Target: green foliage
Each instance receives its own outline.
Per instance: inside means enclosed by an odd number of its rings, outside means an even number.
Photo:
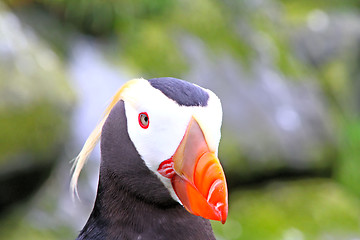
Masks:
[[[40,0],[32,3],[33,6],[46,9],[53,17],[58,17],[64,24],[73,26],[79,31],[92,35],[101,36],[107,35],[113,33],[116,29],[123,30],[134,24],[135,25],[143,19],[148,19],[155,18],[164,14],[173,5],[173,0],[162,0],[156,1],[138,0],[134,1],[128,0],[123,1],[111,0],[107,1],[97,0],[80,0],[76,1],[68,0]],[[23,1],[13,0],[8,0],[6,1],[9,5],[20,8],[24,5]],[[30,5],[31,1],[28,1],[27,5]]]
[[[154,23],[149,24],[145,23],[138,27],[136,32],[131,32],[131,39],[127,37],[126,41],[131,41],[126,43],[127,47],[123,51],[123,57],[129,65],[136,69],[140,69],[145,75],[150,77],[167,76],[179,76],[186,68],[186,64],[180,52],[172,35],[164,30],[161,25]]]
[[[275,182],[263,187],[257,189],[241,190],[231,193],[229,201],[230,202],[229,217],[225,225],[215,222],[211,223],[219,239],[237,240],[258,239],[270,240],[287,239],[299,239],[316,240],[332,236],[336,239],[346,239],[352,236],[360,234],[358,225],[360,220],[360,201],[342,190],[340,186],[327,180],[316,179],[291,182]]]
[[[0,114],[0,126],[7,126],[2,129],[2,133],[0,136],[0,151],[1,155],[0,162],[0,166],[10,157],[14,154],[31,154],[37,156],[45,155],[46,156],[50,156],[65,136],[67,125],[67,121],[62,113],[49,104],[43,103],[39,104],[35,104],[30,107],[19,109],[15,108],[4,113]]]
[[[47,226],[36,224],[36,221],[32,221],[31,218],[35,216],[29,214],[24,216],[24,208],[19,208],[11,214],[8,218],[2,218],[0,221],[0,239],[16,239],[39,240],[45,240],[74,239],[74,234],[70,227],[64,225],[54,228]],[[52,219],[48,219],[47,223],[51,225],[53,221]]]
[[[173,26],[181,30],[186,33],[187,32],[192,34],[198,37],[213,50],[215,51],[227,50],[245,62],[250,60],[250,56],[253,52],[249,44],[239,34],[236,30],[239,19],[235,18],[229,11],[230,10],[226,4],[216,1],[208,0],[192,1],[186,0],[188,1],[179,1],[172,15],[173,16],[172,21]]]
[[[360,148],[360,120],[353,120],[348,122],[347,122],[343,129],[339,144],[340,158],[335,169],[335,175],[338,180],[345,185],[347,189],[354,193],[356,193],[359,198],[360,196]]]
[[[320,0],[316,1],[308,0],[296,1],[292,0],[281,0],[286,14],[286,20],[292,25],[296,25],[296,26],[304,24],[306,21],[306,17],[308,16],[309,12],[316,9],[320,9],[332,11],[339,11],[345,12],[351,10],[355,8],[360,8],[360,4],[358,0]]]

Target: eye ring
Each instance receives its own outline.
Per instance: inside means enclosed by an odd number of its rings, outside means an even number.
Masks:
[[[145,112],[141,112],[138,117],[139,124],[143,129],[147,129],[149,126],[149,118],[147,113]]]

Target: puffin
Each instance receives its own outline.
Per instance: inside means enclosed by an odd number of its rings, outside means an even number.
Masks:
[[[218,148],[221,136],[222,110],[220,99],[211,91],[181,79],[166,77],[146,80],[142,78],[127,81],[114,95],[101,120],[89,136],[75,160],[70,186],[74,194],[78,194],[77,183],[81,170],[93,149],[100,140],[101,157],[97,192],[93,209],[85,225],[78,235],[77,240],[118,240],[129,239],[140,240],[169,239],[190,240],[215,239],[209,219],[225,223],[228,213],[228,192],[225,174],[218,158]]]

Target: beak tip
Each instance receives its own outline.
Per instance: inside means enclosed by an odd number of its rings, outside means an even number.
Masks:
[[[224,224],[225,224],[225,223],[227,219],[227,210],[224,214],[224,215],[221,216],[221,223]]]
[[[228,208],[227,205],[223,205],[223,203],[217,210],[219,218],[218,220],[221,221],[222,224],[226,224],[225,223],[227,219],[228,212]]]
[[[226,212],[223,216],[222,214],[221,220],[222,224],[226,224],[225,223],[227,219],[227,210]]]

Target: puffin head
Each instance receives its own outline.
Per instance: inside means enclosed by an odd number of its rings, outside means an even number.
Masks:
[[[186,210],[192,214],[224,223],[227,217],[228,209],[228,196],[225,176],[217,156],[221,132],[222,112],[220,100],[213,92],[182,80],[173,78],[157,78],[148,80],[142,79],[135,79],[128,82],[115,94],[101,121],[91,134],[75,161],[71,187],[75,193],[78,178],[81,170],[97,141],[101,138],[101,151],[100,182],[104,174],[115,176],[113,181],[118,181],[117,186],[142,199],[147,202],[163,206],[180,203]]]

